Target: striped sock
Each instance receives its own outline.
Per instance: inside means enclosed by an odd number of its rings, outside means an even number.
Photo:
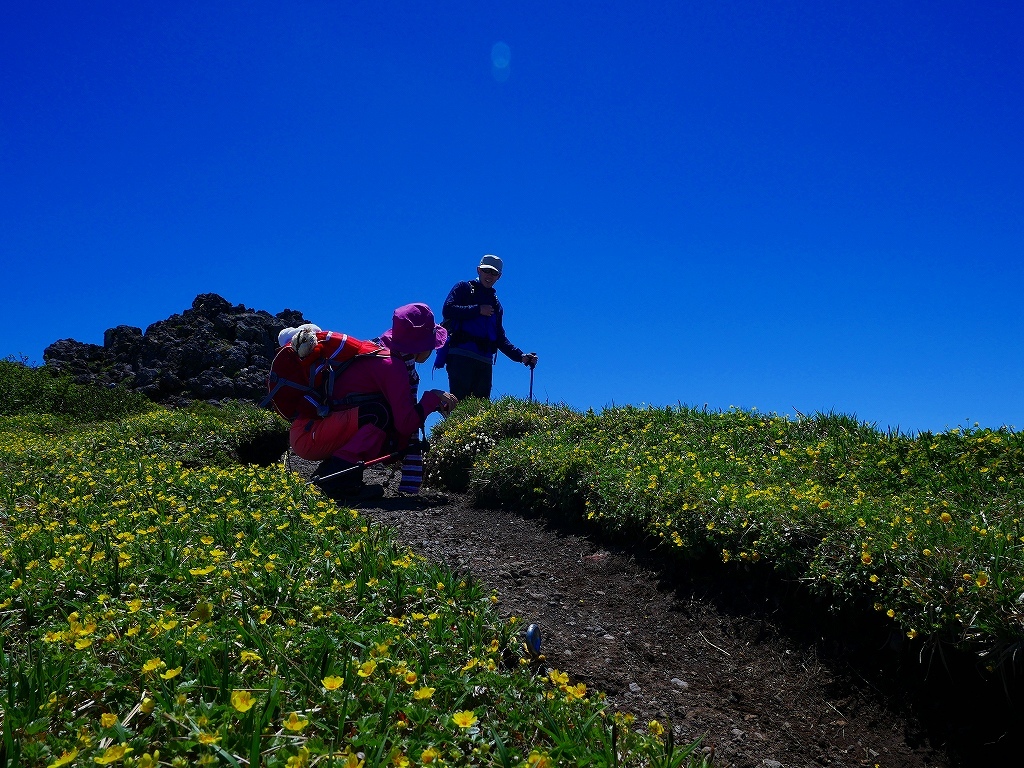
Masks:
[[[422,457],[420,452],[406,454],[402,468],[402,476],[398,491],[401,492],[414,494],[418,493],[422,484],[423,476]]]

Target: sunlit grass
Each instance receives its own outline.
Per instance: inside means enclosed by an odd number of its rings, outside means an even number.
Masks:
[[[615,408],[594,415],[507,399],[485,409],[456,413],[436,429],[427,476],[435,483],[446,482],[445,466],[472,464],[463,480],[483,503],[532,508],[546,514],[585,518],[611,531],[660,540],[664,547],[691,561],[717,559],[730,568],[769,567],[785,578],[800,580],[840,609],[865,603],[894,621],[908,636],[946,640],[979,650],[1018,643],[1024,633],[1024,575],[1021,472],[1024,465],[1024,437],[1010,430],[962,429],[911,436],[882,432],[848,417],[833,415],[794,419],[735,410],[715,413],[685,408],[657,409]],[[500,433],[501,424],[530,424],[510,439]]]
[[[524,655],[518,621],[498,619],[490,595],[477,582],[417,557],[353,511],[340,508],[283,466],[241,466],[229,460],[240,443],[275,425],[274,417],[248,406],[225,409],[155,410],[108,422],[71,425],[60,417],[34,414],[0,417],[0,679],[2,683],[0,765],[344,765],[680,765],[692,759],[656,728],[634,729],[629,719],[605,713],[600,694]]]

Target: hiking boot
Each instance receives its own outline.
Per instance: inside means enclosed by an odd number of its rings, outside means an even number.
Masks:
[[[384,497],[385,493],[383,486],[374,484],[361,484],[361,487],[353,493],[349,493],[341,498],[347,502],[362,502],[376,500]]]
[[[321,463],[311,477],[312,482],[318,486],[325,494],[333,498],[357,494],[363,486],[362,475],[362,470],[357,464],[332,456]]]
[[[375,500],[382,498],[385,494],[384,488],[379,485],[368,485],[361,482],[355,483],[336,484],[329,480],[320,485],[321,491],[331,499],[344,503],[355,503]]]

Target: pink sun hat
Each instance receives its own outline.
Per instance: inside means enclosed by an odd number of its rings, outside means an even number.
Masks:
[[[418,354],[428,350],[432,351],[442,347],[447,339],[447,331],[441,325],[436,324],[433,312],[426,304],[414,303],[397,308],[394,312],[392,328],[383,334],[382,339],[386,346],[402,354]]]

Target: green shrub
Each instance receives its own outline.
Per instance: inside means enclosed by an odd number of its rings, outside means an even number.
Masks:
[[[39,414],[56,414],[78,422],[111,420],[147,411],[152,405],[146,397],[121,387],[102,387],[76,384],[70,377],[56,375],[45,367],[31,367],[9,358],[0,361],[0,415]]]
[[[443,421],[434,427],[431,434],[431,449],[425,457],[424,466],[427,482],[432,485],[458,492],[465,491],[469,484],[471,471],[477,457],[490,451],[499,440],[520,437],[542,429],[552,429],[579,416],[567,406],[554,406],[507,397],[493,403],[473,398],[463,403]]]

